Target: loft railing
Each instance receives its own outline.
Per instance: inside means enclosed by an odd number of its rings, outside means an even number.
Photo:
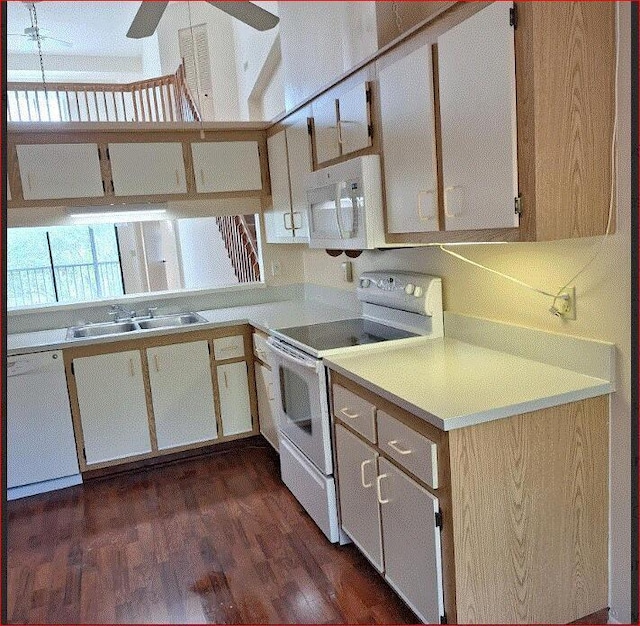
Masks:
[[[216,221],[224,242],[230,260],[239,283],[260,282],[260,269],[255,238],[244,216],[217,216]]]
[[[56,83],[7,83],[7,120],[13,122],[151,122],[200,121],[200,115],[186,82],[184,68],[181,63],[176,73],[147,80],[124,84]]]
[[[56,265],[53,273],[50,266],[7,270],[7,303],[9,307],[30,306],[40,304],[93,300],[97,298],[123,295],[122,275],[119,261],[66,265]]]

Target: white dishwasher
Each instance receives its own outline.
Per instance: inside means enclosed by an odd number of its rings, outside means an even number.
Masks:
[[[7,357],[7,498],[10,500],[81,483],[71,414],[62,351],[52,351]]]

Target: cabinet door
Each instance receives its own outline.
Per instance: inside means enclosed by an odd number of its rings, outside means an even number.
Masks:
[[[368,86],[365,81],[340,96],[338,100],[339,114],[339,127],[338,132],[341,154],[345,155],[367,147],[371,145],[371,137],[369,131],[370,120],[367,99]]]
[[[109,144],[109,148],[115,194],[121,196],[162,195],[183,194],[187,192],[182,143],[132,143],[130,144]]]
[[[283,130],[267,139],[267,145],[272,197],[272,208],[264,212],[265,227],[267,243],[278,243],[289,238],[293,237],[293,225],[291,211],[291,198],[287,151],[287,141],[285,131]]]
[[[310,136],[308,131],[306,110],[293,116],[291,120],[292,124],[286,130],[286,137],[291,198],[291,205],[294,233],[297,241],[306,242],[309,235],[307,197],[305,183],[305,178],[312,170],[312,165]]]
[[[438,230],[438,209],[434,111],[433,100],[431,46],[425,45],[379,71],[379,79],[388,233],[412,233]]]
[[[380,511],[377,500],[376,483],[378,454],[369,446],[339,424],[336,424],[336,451],[338,467],[338,480],[341,523],[342,527],[379,572],[383,571]]]
[[[250,432],[253,430],[248,383],[247,365],[245,361],[218,366],[217,373],[220,401],[220,407],[223,431],[224,436]]]
[[[154,417],[158,446],[159,450],[216,439],[217,435],[214,400],[208,345],[207,340],[146,349],[147,353]]]
[[[333,97],[326,96],[317,99],[313,104],[314,134],[316,153],[316,160],[318,164],[340,156],[340,150],[338,138],[337,100]]]
[[[20,145],[16,146],[24,199],[29,200],[75,198],[90,198],[103,197],[104,192],[97,144],[56,144],[54,145]]]
[[[150,435],[141,357],[139,351],[129,351],[74,359],[73,363],[87,464],[99,463],[151,452]]]
[[[258,143],[253,141],[233,142],[200,142],[191,144],[196,187],[197,193],[229,192],[240,191],[258,191],[262,189],[262,183]]]
[[[517,194],[514,31],[509,24],[510,3],[496,1],[438,38],[439,87],[442,133],[442,151],[445,213],[446,230],[501,228],[518,226],[518,220],[514,210],[514,199]]]
[[[258,413],[261,434],[265,437],[275,450],[279,450],[279,441],[278,430],[276,420],[276,412],[275,398],[273,392],[273,381],[272,372],[266,367],[256,362],[255,367]]]
[[[385,459],[379,458],[379,496],[381,504],[382,530],[384,541],[385,577],[398,593],[425,623],[440,623],[440,618],[444,613],[440,537],[440,531],[435,522],[435,515],[439,508],[437,498],[412,480]]]

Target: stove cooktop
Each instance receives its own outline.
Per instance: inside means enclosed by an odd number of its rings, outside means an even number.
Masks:
[[[278,330],[278,334],[291,339],[316,351],[329,350],[419,336],[415,333],[409,332],[360,318],[352,319],[288,328]]]

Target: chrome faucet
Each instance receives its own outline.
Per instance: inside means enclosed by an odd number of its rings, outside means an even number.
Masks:
[[[115,304],[110,306],[109,315],[114,317],[114,321],[117,322],[129,320],[136,316],[135,310],[130,311],[126,309],[123,305],[119,304]]]

